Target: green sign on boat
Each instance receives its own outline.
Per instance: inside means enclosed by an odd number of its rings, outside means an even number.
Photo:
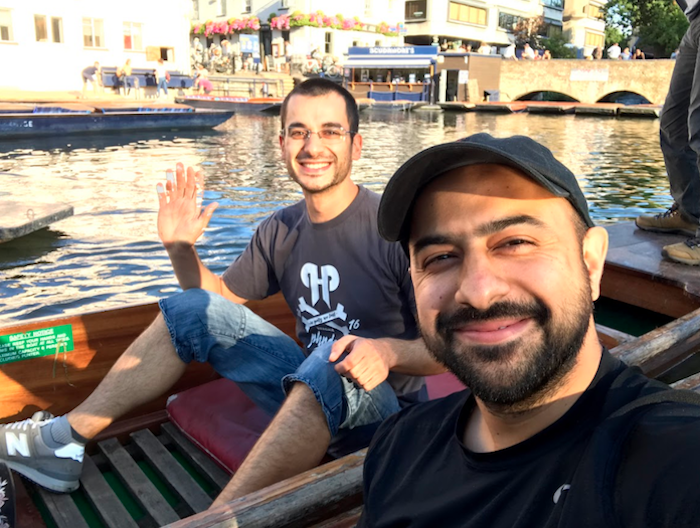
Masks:
[[[71,325],[62,325],[25,332],[0,336],[0,364],[9,363],[39,357],[72,351],[74,350],[73,334]]]

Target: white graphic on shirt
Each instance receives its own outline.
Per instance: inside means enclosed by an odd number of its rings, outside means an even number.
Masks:
[[[555,492],[552,499],[555,505],[559,502],[559,501],[563,492],[568,490],[572,487],[568,484],[564,484],[558,488]]]
[[[312,263],[306,263],[301,267],[300,277],[303,284],[310,289],[311,300],[309,304],[304,297],[299,297],[298,314],[306,332],[310,333],[309,350],[325,343],[335,341],[339,334],[348,335],[350,331],[347,321],[348,316],[342,303],[337,303],[334,309],[331,300],[331,293],[337,290],[340,284],[340,276],[336,268],[331,265],[318,266]],[[315,306],[322,300],[331,311],[323,313]],[[355,329],[359,328],[359,320],[353,318],[352,323]]]

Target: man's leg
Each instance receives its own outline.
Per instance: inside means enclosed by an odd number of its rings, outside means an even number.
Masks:
[[[682,52],[676,61],[669,89],[660,120],[660,143],[669,179],[671,193],[675,203],[673,207],[664,213],[657,215],[642,215],[635,220],[639,228],[653,231],[677,233],[694,236],[700,216],[700,174],[698,170],[697,155],[690,146],[689,116],[694,90],[700,90],[700,82],[695,82],[695,76],[700,69],[696,69],[698,54],[697,44],[692,25],[686,33],[681,43]]]
[[[359,389],[336,373],[333,364],[327,360],[332,346],[326,345],[316,349],[295,372],[284,378],[284,385],[289,395],[277,414],[226,488],[222,492],[211,507],[217,506],[313,468],[320,462],[340,428],[354,428],[377,423],[399,410],[399,403],[391,386],[386,381],[370,392]]]

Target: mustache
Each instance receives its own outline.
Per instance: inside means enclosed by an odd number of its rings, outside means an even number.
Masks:
[[[463,306],[451,312],[438,314],[435,325],[438,333],[444,335],[463,326],[467,323],[489,321],[494,319],[509,318],[532,318],[542,325],[550,318],[550,311],[541,299],[536,299],[529,303],[521,303],[506,301],[495,303],[485,310],[481,310],[468,306]]]

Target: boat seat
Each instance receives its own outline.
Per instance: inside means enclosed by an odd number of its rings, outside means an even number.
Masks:
[[[192,442],[209,455],[223,468],[232,473],[236,471],[268,424],[271,418],[255,405],[234,382],[222,378],[182,392],[170,398],[167,405],[167,410],[171,420]],[[464,389],[464,385],[451,373],[427,377],[427,386],[430,399],[436,399]]]

